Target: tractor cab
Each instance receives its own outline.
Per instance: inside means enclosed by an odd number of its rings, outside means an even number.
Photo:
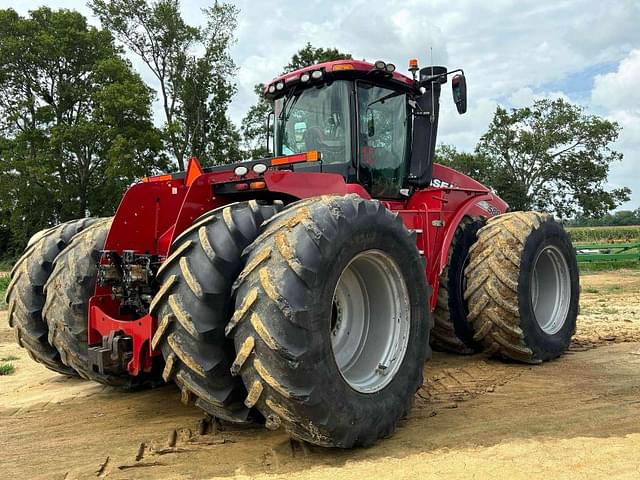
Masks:
[[[416,77],[417,62],[411,64],[413,79],[394,71],[396,66],[379,61],[374,64],[350,60],[319,64],[278,77],[266,87],[265,95],[274,103],[273,148],[275,156],[284,156],[317,150],[321,155],[321,165],[296,166],[296,171],[318,171],[340,173],[348,183],[361,183],[374,198],[398,199],[405,195],[411,185],[422,187],[428,185],[436,133],[440,87],[449,73],[442,67],[428,67],[420,70],[420,79]],[[466,102],[466,92],[458,88],[459,103]],[[458,75],[453,85],[463,87],[465,77]]]

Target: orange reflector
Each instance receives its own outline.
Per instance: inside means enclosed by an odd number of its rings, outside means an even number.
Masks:
[[[341,64],[337,64],[332,67],[332,71],[333,71],[354,70],[354,66],[352,64],[348,63],[345,63]]]
[[[262,181],[258,181],[256,182],[251,182],[249,185],[250,189],[253,190],[263,189],[266,188],[266,183]]]
[[[318,161],[320,158],[320,152],[313,150],[311,151],[293,155],[278,157],[271,159],[271,166],[276,166],[289,164],[303,162],[309,162]]]
[[[148,182],[158,182],[170,180],[172,179],[172,175],[162,175],[158,176],[148,177],[141,178],[141,182],[147,183]]]
[[[280,165],[284,165],[290,163],[289,159],[285,156],[286,157],[278,157],[274,158],[271,160],[271,164],[276,166]]]

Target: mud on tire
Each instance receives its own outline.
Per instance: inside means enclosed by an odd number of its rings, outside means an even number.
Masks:
[[[392,433],[399,419],[408,413],[416,391],[422,383],[423,364],[430,351],[428,344],[430,325],[423,259],[418,255],[414,235],[408,232],[401,219],[376,201],[368,201],[354,195],[343,197],[323,197],[306,200],[291,207],[272,220],[261,235],[248,249],[247,263],[236,282],[236,310],[226,330],[233,334],[237,355],[231,371],[241,376],[248,390],[244,405],[257,408],[265,416],[267,428],[283,427],[294,437],[319,445],[345,448],[368,445]],[[342,279],[371,287],[366,307],[377,306],[378,317],[371,317],[370,327],[359,338],[383,340],[378,344],[362,340],[362,355],[344,356],[341,342],[346,336],[337,324],[362,315],[343,316],[336,311],[363,312],[346,300],[338,302]],[[393,351],[398,354],[371,368],[371,360],[377,363],[376,354]],[[376,263],[391,276],[385,277],[372,267]],[[386,325],[391,333],[387,337],[377,325]],[[390,349],[384,345],[403,345],[405,349]],[[354,320],[349,327],[354,334],[358,327]],[[397,302],[387,292],[397,292]],[[376,298],[389,301],[376,303]]]
[[[9,324],[14,330],[18,344],[26,349],[31,357],[51,370],[68,375],[78,375],[75,371],[63,363],[58,352],[48,341],[48,326],[42,315],[42,310],[45,303],[45,295],[44,286],[52,272],[54,260],[76,234],[94,223],[98,219],[92,218],[85,218],[64,223],[41,231],[32,236],[25,251],[13,268],[11,274],[11,281],[6,294]]]
[[[45,286],[46,298],[43,314],[49,328],[49,341],[60,353],[62,362],[75,370],[84,378],[104,384],[128,389],[138,387],[146,380],[145,376],[131,377],[128,373],[114,374],[102,374],[89,368],[88,355],[88,302],[95,290],[98,263],[112,219],[104,217],[76,236],[71,243],[56,259],[52,273]]]
[[[468,312],[467,303],[464,298],[464,269],[468,263],[469,251],[477,239],[477,232],[487,221],[482,218],[465,216],[456,229],[449,252],[447,265],[441,274],[438,291],[437,304],[434,314],[434,327],[431,334],[432,346],[436,349],[462,354],[472,354],[481,350],[481,345],[473,339],[473,331],[467,316]]]
[[[246,391],[240,379],[231,376],[229,369],[235,356],[233,343],[226,338],[224,331],[233,311],[231,286],[243,267],[242,251],[258,236],[262,223],[282,209],[282,203],[266,204],[253,200],[219,208],[201,217],[174,241],[171,254],[159,270],[158,275],[161,286],[149,309],[160,323],[152,341],[153,348],[161,348],[166,363],[163,376],[166,381],[173,380],[181,390],[184,403],[194,399],[198,407],[219,418],[238,423],[250,421],[250,410],[243,403]]]
[[[549,215],[535,212],[512,212],[488,219],[487,225],[478,232],[478,242],[472,247],[470,262],[466,269],[467,283],[465,294],[469,307],[469,317],[475,332],[474,339],[482,343],[487,353],[526,363],[538,363],[556,358],[567,349],[575,332],[579,297],[579,276],[575,252],[570,239],[564,228]]]

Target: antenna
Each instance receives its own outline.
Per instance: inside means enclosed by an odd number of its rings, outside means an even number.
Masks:
[[[431,92],[431,113],[429,117],[431,125],[432,124],[433,124],[435,120],[435,99],[433,83],[432,83],[430,88]],[[430,51],[431,63],[430,61],[431,69],[431,74],[433,77],[434,73],[433,47],[431,46],[430,46]],[[430,138],[431,136],[431,131],[430,133]]]

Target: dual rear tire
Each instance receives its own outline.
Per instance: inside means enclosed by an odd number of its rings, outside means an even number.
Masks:
[[[441,274],[438,289],[436,308],[434,312],[434,326],[431,339],[434,349],[466,355],[476,353],[483,347],[473,338],[474,332],[468,317],[468,305],[464,297],[464,292],[467,280],[464,271],[469,262],[471,247],[476,243],[478,230],[484,226],[486,219],[465,216],[456,228],[449,250],[448,261]]]
[[[539,363],[554,359],[566,351],[575,332],[579,303],[579,273],[575,252],[569,236],[561,225],[549,215],[535,212],[514,212],[490,218],[486,226],[478,231],[478,241],[471,247],[469,263],[465,271],[467,282],[464,296],[468,304],[469,312],[468,316],[474,333],[473,339],[481,344],[488,354],[526,363]]]
[[[77,372],[62,360],[58,351],[49,341],[49,329],[43,314],[46,298],[45,285],[51,276],[55,260],[77,234],[94,224],[99,219],[85,218],[64,223],[37,233],[30,239],[24,253],[16,263],[11,272],[11,281],[6,294],[9,323],[14,330],[17,342],[20,346],[24,347],[35,361],[58,373],[75,376]]]
[[[443,272],[438,294],[433,341],[435,348],[465,354],[473,353],[484,350],[486,354],[528,363],[538,363],[556,358],[567,349],[575,330],[579,297],[579,274],[574,250],[568,235],[561,225],[548,215],[535,212],[514,212],[493,217],[487,220],[465,217],[457,228],[450,250],[449,261]]]

